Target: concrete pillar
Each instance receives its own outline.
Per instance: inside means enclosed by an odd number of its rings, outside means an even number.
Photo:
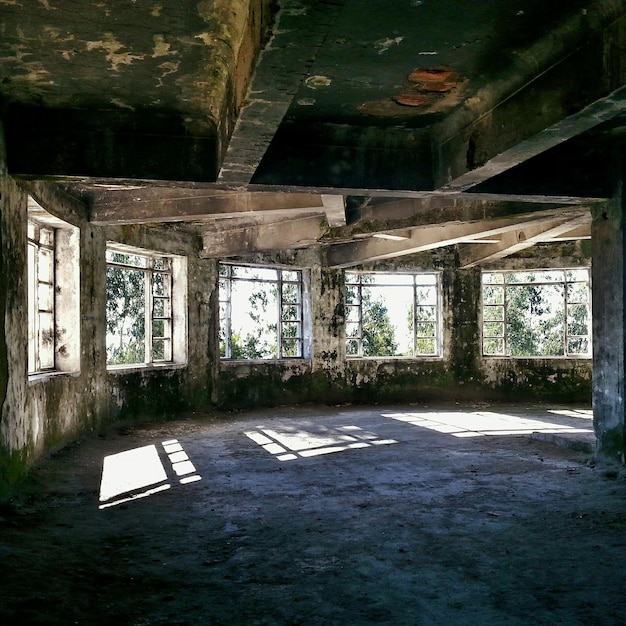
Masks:
[[[3,215],[4,204],[6,193],[5,185],[6,177],[4,153],[4,144],[2,132],[2,128],[0,126],[0,417],[5,399],[8,381],[8,366],[5,327],[6,299],[7,289],[7,275],[5,258],[6,254],[5,248],[3,244],[3,228],[4,224]]]
[[[613,463],[624,463],[625,439],[625,401],[624,397],[625,383],[625,332],[626,324],[625,291],[624,287],[626,279],[624,259],[626,244],[624,234],[624,203],[626,199],[621,185],[619,192],[614,199],[605,204],[595,206],[592,210],[592,292],[593,340],[593,402],[594,428],[597,439],[596,458],[598,462]]]

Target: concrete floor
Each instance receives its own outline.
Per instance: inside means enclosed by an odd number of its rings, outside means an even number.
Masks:
[[[480,406],[440,407],[399,406],[282,408],[228,415],[194,415],[175,421],[116,431],[69,446],[33,472],[21,495],[0,512],[0,624],[230,625],[490,625],[509,624],[622,625],[626,623],[626,474],[589,464],[588,447],[592,441],[590,411],[583,407]]]

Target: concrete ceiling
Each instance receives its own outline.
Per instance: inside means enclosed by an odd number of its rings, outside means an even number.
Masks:
[[[590,207],[613,194],[616,157],[622,149],[626,101],[626,1],[452,0],[213,0],[160,3],[155,0],[0,0],[0,109],[6,136],[8,171],[41,200],[62,198],[95,224],[164,223],[202,236],[204,256],[234,256],[263,250],[323,246],[328,265],[342,267],[456,243],[463,266],[483,264],[539,242],[589,237]]]

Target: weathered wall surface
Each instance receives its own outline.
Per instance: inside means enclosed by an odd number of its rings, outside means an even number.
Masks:
[[[345,350],[344,271],[322,267],[318,250],[311,249],[245,258],[247,262],[268,263],[307,269],[310,276],[311,358],[278,362],[227,362],[219,360],[218,329],[218,261],[199,258],[200,241],[179,229],[144,226],[99,227],[86,222],[77,207],[60,197],[46,195],[45,187],[17,182],[2,174],[0,214],[0,251],[2,298],[0,302],[0,322],[4,328],[0,345],[0,500],[6,497],[37,459],[76,438],[116,422],[145,419],[164,419],[183,411],[205,410],[211,407],[231,408],[306,403],[420,402],[466,400],[533,400],[588,401],[591,396],[591,360],[539,359],[484,359],[480,352],[480,270],[455,270],[456,259],[454,249],[444,249],[375,264],[364,270],[441,271],[443,298],[443,355],[439,358],[412,359],[347,359]],[[187,257],[188,321],[188,364],[169,368],[106,370],[106,274],[105,253],[107,240]],[[48,211],[80,229],[80,372],[31,378],[27,374],[27,271],[26,250],[27,190]],[[501,268],[588,265],[588,250],[581,244],[539,250],[539,255],[508,260]]]
[[[146,227],[104,228],[90,225],[76,212],[76,206],[64,205],[62,198],[46,196],[37,185],[29,186],[28,190],[47,211],[80,229],[80,370],[71,374],[59,373],[28,378],[27,371],[28,352],[26,231],[27,219],[27,187],[3,175],[1,182],[1,228],[2,298],[0,308],[4,330],[0,347],[0,386],[2,405],[0,424],[0,500],[6,497],[24,474],[40,457],[63,446],[71,440],[115,422],[134,419],[165,418],[181,411],[207,407],[210,403],[212,376],[208,348],[216,342],[210,338],[214,322],[209,304],[216,281],[216,264],[198,259],[199,242],[188,235]],[[188,366],[170,369],[106,371],[106,274],[105,251],[109,240],[158,251],[188,256],[189,335]]]
[[[260,404],[282,404],[304,402],[346,403],[461,401],[528,401],[589,402],[591,397],[591,359],[526,359],[484,358],[481,352],[480,311],[481,269],[457,270],[454,249],[444,249],[374,264],[361,268],[367,271],[441,271],[443,319],[443,355],[439,358],[399,359],[389,358],[345,359],[344,284],[342,271],[322,268],[312,252],[288,255],[258,255],[253,261],[260,263],[281,263],[311,268],[312,331],[312,357],[310,361],[258,362],[220,362],[215,395],[217,404],[226,408],[243,408]],[[581,243],[539,248],[539,256],[523,255],[495,264],[491,269],[541,268],[589,265],[589,246]]]

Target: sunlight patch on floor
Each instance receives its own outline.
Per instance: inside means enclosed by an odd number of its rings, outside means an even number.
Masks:
[[[176,478],[181,485],[202,480],[196,473],[196,469],[178,440],[173,439],[162,442],[163,453],[169,461],[170,472],[173,476],[171,481],[155,444],[147,445],[104,457],[99,498],[100,504],[99,508],[102,509],[149,496],[168,489]]]
[[[593,420],[593,409],[549,409],[548,412],[557,415],[562,415],[568,417],[572,417],[582,419]]]
[[[421,412],[399,413],[386,413],[382,416],[457,437],[472,437],[501,435],[526,435],[534,433],[567,434],[584,433],[588,434],[594,432],[589,428],[578,428],[571,426],[518,416],[485,411],[477,412]]]
[[[285,461],[333,453],[353,449],[364,448],[377,445],[386,445],[398,442],[392,439],[381,439],[377,434],[362,430],[356,426],[343,426],[335,428],[318,427],[306,429],[291,428],[273,429],[260,428],[253,431],[248,431],[244,434],[280,461]]]

